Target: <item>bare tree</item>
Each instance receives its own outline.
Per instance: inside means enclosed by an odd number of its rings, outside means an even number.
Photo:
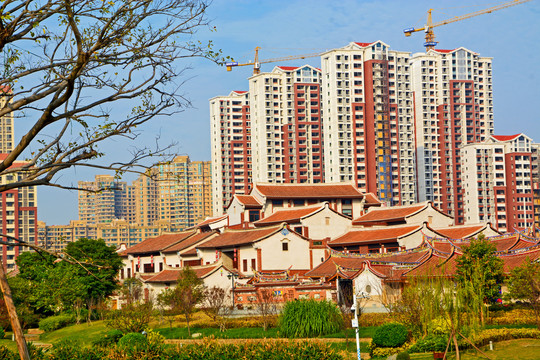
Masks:
[[[277,300],[272,290],[262,288],[256,289],[256,301],[254,305],[256,312],[260,317],[261,321],[264,331],[266,331],[270,324],[270,323],[277,313]]]
[[[13,144],[11,152],[0,156],[0,178],[11,177],[15,181],[3,181],[0,185],[0,192],[16,188],[43,185],[72,189],[73,185],[60,182],[61,170],[82,166],[114,171],[118,175],[128,172],[145,173],[150,164],[141,165],[141,161],[166,152],[169,147],[156,144],[155,148],[133,148],[129,160],[105,162],[100,144],[106,140],[121,138],[136,139],[140,134],[138,127],[158,116],[168,116],[184,110],[190,103],[181,92],[185,67],[180,61],[188,58],[201,57],[220,62],[221,53],[212,49],[212,43],[203,44],[192,37],[198,29],[207,25],[205,14],[208,5],[206,0],[4,0],[0,5],[0,69],[0,117],[25,120],[31,124],[18,143]],[[17,340],[21,359],[29,359],[28,351],[24,342],[3,269],[0,269],[0,283]],[[1,244],[12,246],[29,246],[39,251],[35,245],[25,244],[3,233]]]
[[[229,295],[229,291],[220,287],[215,286],[205,290],[204,300],[202,306],[205,313],[217,323],[222,332],[226,330],[228,317],[233,310],[232,299]]]

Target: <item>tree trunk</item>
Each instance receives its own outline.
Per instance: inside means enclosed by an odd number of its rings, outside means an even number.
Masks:
[[[456,360],[460,360],[459,346],[458,345],[457,338],[455,332],[453,332],[452,335],[455,348],[456,352]]]
[[[10,287],[9,287],[4,269],[3,264],[0,263],[0,287],[3,294],[4,299],[5,303],[10,319],[11,324],[17,345],[17,346],[21,360],[30,360],[30,356],[26,342],[24,338],[23,331],[19,321],[13,301]]]
[[[185,315],[187,325],[188,333],[189,337],[191,337],[190,326],[189,321],[189,317],[187,313]]]

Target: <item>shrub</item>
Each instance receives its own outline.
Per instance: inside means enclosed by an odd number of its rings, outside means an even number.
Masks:
[[[81,345],[79,342],[71,340],[64,340],[54,344],[52,349],[45,354],[39,349],[41,352],[39,356],[36,356],[37,352],[31,351],[31,359],[34,360],[84,360],[102,360],[108,358],[105,350],[94,348],[87,348]]]
[[[540,330],[536,329],[526,328],[514,328],[512,329],[504,328],[501,329],[490,329],[484,330],[475,335],[471,336],[471,340],[475,345],[480,346],[488,344],[490,340],[491,341],[495,342],[514,339],[527,338],[531,338],[540,339]]]
[[[411,346],[408,342],[399,347],[379,347],[372,342],[374,341],[372,341],[369,346],[370,355],[372,358],[375,357],[383,357],[385,358],[391,355],[397,354],[408,351]]]
[[[5,336],[5,331],[1,326],[0,328],[0,339],[3,339]]]
[[[112,345],[117,343],[124,334],[119,330],[115,329],[108,332],[102,337],[98,339],[92,343],[96,346],[101,347],[108,347]]]
[[[396,360],[410,360],[410,356],[408,352],[402,352],[397,355]]]
[[[438,351],[445,351],[447,345],[448,339],[448,335],[431,335],[419,340],[410,348],[410,352],[413,353],[431,352]]]
[[[408,337],[408,330],[404,325],[396,323],[389,323],[381,326],[377,328],[374,335],[372,339],[373,343],[378,347],[398,347],[403,345],[407,341]]]
[[[527,324],[536,324],[535,320],[534,311],[527,309],[516,309],[508,311],[497,311],[491,312],[488,319],[488,323],[493,324],[504,325]]]
[[[70,315],[63,314],[63,315],[52,316],[39,321],[39,328],[46,332],[53,331],[64,327],[74,323],[75,321],[74,316]]]
[[[327,301],[318,301],[310,299],[306,300],[291,301],[286,303],[280,318],[280,329],[283,335],[287,337],[310,337],[323,335],[337,332],[342,328],[343,322],[342,316],[340,311],[334,303]]]
[[[124,351],[129,354],[145,351],[148,347],[148,340],[143,334],[139,333],[128,333],[121,337],[118,343],[118,348]]]
[[[15,360],[19,359],[19,356],[18,356],[3,345],[1,346],[0,347],[0,359],[11,360]]]

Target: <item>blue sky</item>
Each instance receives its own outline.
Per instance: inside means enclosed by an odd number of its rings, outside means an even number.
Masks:
[[[253,60],[253,48],[261,46],[260,59],[308,53],[341,47],[352,41],[367,42],[382,40],[395,50],[414,52],[423,52],[423,33],[419,32],[408,38],[401,31],[409,26],[420,27],[425,23],[427,9],[433,8],[433,22],[489,7],[499,3],[475,0],[433,1],[367,1],[269,0],[265,1],[247,0],[214,0],[207,15],[218,31],[201,30],[195,37],[202,40],[213,40],[216,47],[240,62]],[[493,76],[495,133],[504,135],[524,132],[536,142],[540,142],[540,116],[537,109],[540,93],[540,1],[534,0],[517,6],[436,28],[435,33],[441,49],[451,49],[462,46],[493,59]],[[178,142],[176,153],[189,155],[192,160],[210,160],[209,99],[218,95],[226,95],[232,90],[248,90],[247,78],[251,75],[251,67],[236,68],[231,72],[208,61],[193,59],[183,63],[179,63],[177,67],[190,66],[185,76],[184,93],[192,102],[193,107],[172,117],[153,121],[142,128],[138,142],[151,144],[158,133],[164,143]],[[77,218],[77,193],[58,189],[38,188],[38,218],[50,224],[65,224]],[[75,183],[80,180],[91,180],[96,172],[88,170],[67,171],[63,176],[64,181]],[[263,64],[262,71],[271,71],[274,65],[296,65],[309,64],[320,67],[319,57],[276,64]],[[104,149],[111,157],[124,155],[116,149],[126,147],[124,141],[105,145]]]

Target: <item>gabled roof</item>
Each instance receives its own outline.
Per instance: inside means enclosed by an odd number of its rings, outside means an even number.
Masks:
[[[157,237],[147,239],[125,250],[122,254],[128,255],[132,255],[145,254],[159,252],[185,239],[194,234],[194,231],[184,231],[186,232],[164,234]]]
[[[322,210],[327,206],[323,204],[323,205],[303,207],[279,210],[264,218],[253,223],[256,226],[266,226],[274,224],[280,224],[284,222],[289,223],[295,223],[299,222],[303,218],[312,215]]]
[[[358,218],[353,220],[352,225],[360,225],[367,224],[375,222],[387,222],[391,221],[404,220],[408,217],[413,215],[427,208],[428,204],[417,204],[413,205],[403,206],[398,207],[378,208],[372,208],[364,215]]]
[[[355,44],[361,47],[366,47],[371,45],[376,42],[369,43],[361,42],[355,42]]]
[[[172,245],[161,251],[164,253],[173,253],[181,251],[202,241],[210,237],[210,236],[220,233],[217,231],[212,231],[210,232],[205,232],[197,233],[190,237],[182,241]]]
[[[368,228],[349,231],[349,232],[329,242],[328,241],[328,246],[360,244],[379,243],[377,242],[394,240],[413,233],[422,229],[423,225],[413,225],[411,226],[396,226],[380,228]]]
[[[218,222],[227,218],[229,216],[226,214],[221,216],[208,218],[196,225],[195,227],[200,228],[206,226],[208,226],[214,223]]]
[[[275,66],[278,68],[286,71],[290,71],[298,69],[300,67],[294,66]]]
[[[223,233],[199,246],[196,248],[215,248],[217,249],[250,244],[263,239],[279,231],[284,227],[280,226],[271,227],[251,230],[225,230]]]
[[[268,199],[338,199],[342,198],[353,199],[361,199],[366,196],[352,184],[334,183],[322,183],[320,184],[255,184],[253,191],[257,190],[257,191]]]
[[[144,282],[151,283],[174,283],[177,281],[181,271],[184,270],[181,268],[173,269],[166,269],[151,277],[144,279]],[[192,267],[191,269],[194,271],[198,278],[203,278],[214,271],[222,265],[217,265],[213,264],[215,265],[200,267]]]
[[[434,49],[432,50],[440,53],[450,53],[454,51],[455,49],[450,50],[446,49]]]
[[[487,225],[480,224],[478,225],[458,225],[450,227],[442,228],[433,228],[434,231],[443,236],[450,239],[461,239],[473,237],[477,235],[486,229]]]
[[[499,141],[507,141],[512,140],[516,138],[522,134],[520,133],[521,134],[509,135],[492,135],[492,139],[493,138]]]
[[[262,204],[253,196],[251,195],[243,195],[235,194],[234,197],[246,208],[262,208]]]

